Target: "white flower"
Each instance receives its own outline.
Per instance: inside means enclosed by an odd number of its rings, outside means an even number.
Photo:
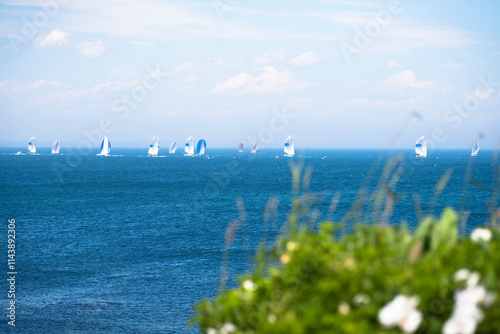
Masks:
[[[208,328],[206,332],[208,334],[217,334],[217,331],[213,328]]]
[[[471,334],[475,333],[476,328],[477,324],[474,320],[466,318],[462,319],[456,318],[451,318],[444,324],[442,332],[444,334]]]
[[[421,312],[415,310],[415,311],[411,312],[406,318],[402,320],[400,324],[400,328],[406,333],[411,333],[415,332],[418,328],[421,322],[423,317]]]
[[[389,328],[397,326],[404,331],[408,333],[412,333],[417,330],[422,320],[422,314],[416,308],[419,302],[418,298],[414,297],[409,297],[402,295],[397,295],[395,298],[381,309],[378,314],[378,319],[382,325]]]
[[[345,302],[341,302],[338,307],[338,311],[341,315],[345,315],[344,316],[349,314],[351,310],[349,304]]]
[[[480,274],[477,272],[471,272],[467,269],[461,269],[454,273],[454,280],[457,282],[466,281],[467,288],[468,287],[474,287],[479,284],[480,278]]]
[[[470,236],[470,237],[473,242],[477,242],[482,241],[488,242],[491,240],[492,236],[492,232],[488,229],[481,228],[477,228],[475,229],[474,229]]]
[[[231,323],[225,323],[220,330],[220,334],[229,334],[235,332],[237,329],[235,325]]]
[[[467,287],[463,290],[457,291],[454,298],[455,302],[454,309],[450,318],[444,325],[442,331],[443,334],[473,334],[475,331],[477,326],[484,318],[483,312],[479,306],[482,302],[483,304],[492,303],[495,297],[493,293],[487,291],[483,285],[479,284],[480,278],[480,274],[477,272],[471,272],[466,269],[461,269],[455,273],[454,277],[456,281],[466,281]]]
[[[359,305],[364,305],[370,303],[370,298],[368,295],[360,294],[356,294],[353,298],[353,300],[354,304]]]
[[[480,279],[480,274],[477,272],[472,272],[467,280],[467,287],[474,287],[479,283]]]
[[[467,269],[461,269],[456,272],[455,272],[454,276],[454,280],[457,282],[464,281],[468,279],[470,275],[470,271]]]
[[[455,300],[458,305],[465,305],[467,304],[476,305],[484,301],[486,297],[487,293],[486,289],[481,285],[477,285],[479,286],[470,287],[464,290],[457,292],[455,296]]]
[[[250,280],[245,280],[243,283],[243,288],[248,291],[254,291],[256,288],[255,284]]]
[[[477,323],[482,321],[484,316],[481,310],[477,305],[469,304],[456,304],[452,316],[453,319],[460,319],[471,320]]]
[[[277,320],[277,319],[276,315],[272,314],[269,314],[267,318],[269,323],[274,324]]]

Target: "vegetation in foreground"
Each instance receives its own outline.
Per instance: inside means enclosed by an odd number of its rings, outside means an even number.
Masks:
[[[342,225],[327,221],[318,224],[316,229],[300,223],[304,208],[300,199],[296,199],[288,219],[288,231],[280,236],[271,250],[263,244],[258,253],[254,270],[241,278],[239,287],[221,292],[214,301],[204,300],[195,307],[197,314],[192,320],[206,334],[248,333],[444,333],[448,334],[471,333],[500,333],[500,299],[498,295],[500,284],[500,232],[496,225],[494,214],[490,228],[477,228],[468,236],[459,234],[459,215],[451,208],[444,209],[440,218],[428,217],[421,221],[417,230],[412,233],[404,224],[393,226],[386,224],[356,225],[351,233],[345,233]],[[385,202],[390,205],[390,194]]]

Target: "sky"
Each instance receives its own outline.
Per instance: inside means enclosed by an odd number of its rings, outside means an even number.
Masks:
[[[99,147],[105,133],[114,147],[148,147],[153,136],[158,134],[162,148],[174,141],[182,144],[188,136],[206,140],[208,147],[237,147],[241,141],[247,146],[258,140],[262,147],[281,147],[289,134],[294,135],[296,148],[413,148],[418,137],[425,135],[430,149],[469,149],[477,137],[482,148],[496,148],[500,141],[500,2],[460,0],[386,0],[382,1],[330,0],[263,1],[259,0],[170,1],[158,0],[0,0],[0,147],[26,146],[30,137],[35,136],[39,147],[49,147],[57,138],[63,147]]]

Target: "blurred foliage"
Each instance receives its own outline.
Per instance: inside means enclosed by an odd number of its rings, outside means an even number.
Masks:
[[[196,306],[197,315],[193,319],[204,333],[210,328],[217,329],[228,323],[234,324],[239,333],[401,333],[398,329],[386,329],[376,320],[379,310],[398,294],[417,296],[420,300],[418,308],[424,315],[417,333],[440,333],[444,323],[449,319],[454,305],[454,294],[461,286],[453,280],[454,273],[463,268],[480,273],[482,282],[488,291],[498,291],[500,283],[500,244],[498,231],[494,231],[492,241],[475,243],[468,238],[459,238],[457,226],[458,216],[452,209],[446,209],[439,220],[429,216],[423,221],[413,235],[405,226],[357,226],[352,234],[345,234],[339,240],[334,237],[337,226],[331,222],[322,222],[316,232],[305,226],[295,226],[295,215],[290,216],[290,231],[279,239],[275,248],[268,257],[263,249],[259,253],[255,270],[240,279],[241,287],[220,293],[213,302],[206,300]],[[494,304],[484,309],[484,319],[477,328],[477,333],[500,333],[500,304],[497,297]]]
[[[196,314],[191,321],[205,333],[401,333],[400,328],[385,328],[378,320],[379,311],[398,295],[418,297],[417,309],[423,316],[415,333],[441,333],[444,325],[454,310],[456,292],[464,288],[464,283],[453,279],[460,268],[479,273],[481,285],[488,291],[496,293],[500,286],[500,234],[493,219],[491,226],[491,241],[473,240],[459,231],[460,216],[451,208],[445,209],[438,218],[429,215],[421,220],[417,229],[411,233],[404,222],[397,226],[388,224],[388,218],[392,213],[392,203],[399,198],[394,190],[402,170],[396,167],[397,161],[385,167],[377,190],[370,199],[373,203],[372,220],[366,222],[359,213],[367,193],[366,189],[359,189],[359,199],[353,204],[353,208],[341,222],[326,221],[310,224],[315,197],[309,194],[300,196],[300,168],[292,167],[294,201],[284,230],[271,247],[264,239],[256,255],[254,270],[239,279],[239,287],[228,290],[221,290],[214,301],[204,300],[195,306]],[[500,298],[495,298],[489,306],[481,309],[483,316],[475,333],[500,333]],[[436,186],[436,196],[440,195],[452,171],[446,173]],[[341,195],[336,193],[329,211],[334,211]],[[303,184],[301,188],[308,190],[308,184]],[[305,180],[309,181],[311,175],[307,174]]]

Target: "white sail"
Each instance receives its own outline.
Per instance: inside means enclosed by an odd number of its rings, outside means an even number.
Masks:
[[[417,141],[415,147],[415,153],[418,155],[415,157],[420,158],[426,158],[427,156],[427,146],[425,138],[425,136],[421,136]]]
[[[427,144],[425,140],[425,138],[422,144],[422,150],[421,157],[426,158],[427,156]]]
[[[288,157],[293,157],[294,155],[294,140],[293,136],[290,135],[286,140],[284,146],[284,155]]]
[[[256,153],[256,152],[259,147],[258,143],[256,142],[255,141],[252,147],[251,153],[253,154]]]
[[[477,156],[478,153],[480,148],[478,143],[479,142],[475,141],[472,148],[471,155],[472,156]]]
[[[52,150],[51,153],[54,154],[59,154],[60,146],[59,142],[58,141],[57,139],[53,144],[52,146]]]
[[[36,139],[35,137],[31,137],[28,144],[28,153],[31,154],[36,154]]]
[[[153,138],[148,151],[148,156],[150,157],[154,157],[158,155],[159,147],[159,139],[157,135],[156,134]]]
[[[201,156],[202,155],[205,153],[206,145],[206,143],[204,139],[202,139],[198,141],[197,146],[197,155]]]
[[[99,154],[96,155],[103,156],[108,156],[110,152],[111,146],[111,144],[109,140],[106,135],[105,135],[101,145],[101,150]]]
[[[188,137],[185,144],[185,155],[192,156],[194,155],[194,140],[192,136]]]
[[[171,144],[171,145],[169,149],[169,154],[174,154],[177,148],[177,145],[175,141]]]

